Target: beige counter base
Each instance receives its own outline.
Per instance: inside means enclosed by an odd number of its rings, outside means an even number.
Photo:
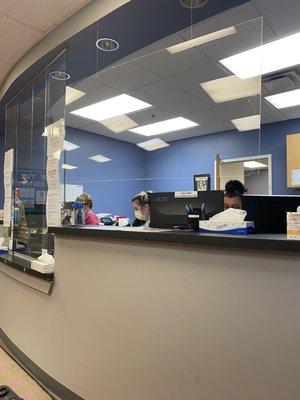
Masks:
[[[0,280],[0,316],[1,328],[20,349],[52,377],[86,399],[133,400],[288,400],[299,398],[300,390],[299,370],[300,350],[299,340],[300,334],[300,269],[299,256],[277,253],[250,253],[237,250],[227,251],[203,247],[171,246],[142,242],[110,241],[58,237],[56,241],[56,284],[51,296],[45,296],[3,275]]]

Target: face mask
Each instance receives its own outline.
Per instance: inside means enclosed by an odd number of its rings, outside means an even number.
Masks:
[[[145,221],[145,217],[144,216],[140,210],[136,210],[135,213],[135,217],[139,220]]]

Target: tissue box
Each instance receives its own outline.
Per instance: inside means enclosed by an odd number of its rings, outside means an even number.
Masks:
[[[295,239],[300,240],[300,212],[287,212],[287,237],[290,239]]]
[[[199,221],[199,232],[213,233],[234,234],[248,234],[253,233],[254,229],[254,222],[252,221],[233,222],[227,221],[221,222],[223,221],[217,221],[209,220],[207,221]]]
[[[52,264],[47,264],[43,262],[36,260],[35,260],[31,262],[31,268],[41,273],[45,274],[49,274],[54,272],[54,265]]]

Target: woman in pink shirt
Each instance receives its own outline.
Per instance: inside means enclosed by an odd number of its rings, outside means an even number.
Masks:
[[[85,193],[82,194],[76,198],[76,200],[81,202],[84,204],[83,209],[83,211],[85,215],[85,224],[88,225],[99,225],[99,219],[95,213],[92,210],[93,205],[92,198],[89,194]]]

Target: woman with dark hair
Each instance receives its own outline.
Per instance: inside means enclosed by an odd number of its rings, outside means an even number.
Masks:
[[[240,181],[236,180],[231,180],[226,183],[225,187],[224,196],[224,208],[225,210],[230,208],[241,209],[242,209],[242,201],[243,195],[248,191],[245,187]]]
[[[149,193],[150,194],[152,192],[145,192],[143,191],[138,194],[132,198],[132,205],[134,210],[135,216],[135,220],[132,225],[134,227],[142,226],[149,227],[150,219]]]

